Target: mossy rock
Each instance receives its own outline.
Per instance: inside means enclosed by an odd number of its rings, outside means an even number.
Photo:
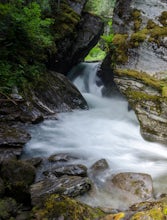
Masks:
[[[6,195],[10,196],[16,199],[16,201],[26,203],[31,202],[29,201],[30,199],[29,188],[30,184],[32,184],[35,178],[35,168],[31,165],[28,163],[22,161],[12,160],[8,160],[4,162],[3,163],[1,169],[1,176],[4,182],[5,187],[5,191]]]
[[[164,26],[167,26],[167,11],[163,11],[160,17],[159,18],[160,23]]]
[[[135,211],[135,214],[129,219],[132,220],[146,220],[144,219],[153,220],[163,220],[167,219],[167,203],[163,201],[158,201],[156,202],[146,202],[137,204],[132,206],[131,209],[131,210]]]
[[[3,220],[8,220],[6,219],[12,220],[16,219],[16,216],[18,212],[18,208],[17,204],[15,200],[11,198],[7,198],[3,199],[0,199],[0,219]]]
[[[105,216],[104,212],[97,208],[92,208],[89,206],[81,203],[75,200],[68,197],[56,195],[52,195],[45,201],[44,206],[42,209],[34,208],[34,214],[38,220],[49,219],[55,219],[74,220],[93,220],[98,219],[101,217]]]

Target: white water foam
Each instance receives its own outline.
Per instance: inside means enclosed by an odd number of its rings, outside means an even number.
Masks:
[[[147,173],[151,175],[154,180],[155,188],[159,191],[167,192],[167,188],[165,182],[167,168],[167,149],[165,146],[155,143],[145,141],[140,134],[138,121],[133,111],[128,111],[128,104],[124,98],[105,98],[101,96],[101,87],[96,86],[96,71],[99,65],[95,64],[83,64],[85,68],[81,75],[76,78],[74,82],[78,87],[87,101],[90,107],[90,110],[78,110],[66,113],[60,113],[58,116],[58,120],[47,120],[39,125],[34,126],[30,129],[32,137],[31,141],[27,145],[25,149],[26,154],[33,156],[39,156],[43,155],[48,156],[54,153],[68,153],[80,157],[80,163],[86,164],[89,167],[95,162],[100,159],[105,158],[109,164],[111,169],[108,175],[128,171]],[[104,198],[107,198],[104,193],[92,199],[96,200],[95,204],[100,204],[99,199],[104,204]],[[90,199],[88,203],[92,203]]]

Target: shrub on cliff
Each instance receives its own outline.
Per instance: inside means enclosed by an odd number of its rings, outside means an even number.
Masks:
[[[49,18],[43,18],[40,5],[35,1],[13,0],[8,1],[1,1],[0,6],[0,66],[0,80],[1,90],[10,89],[14,85],[20,85],[27,81],[32,80],[34,76],[37,76],[40,72],[42,64],[38,64],[44,62],[46,55],[46,51],[53,46],[53,41],[52,37],[50,33],[50,26],[53,20]]]

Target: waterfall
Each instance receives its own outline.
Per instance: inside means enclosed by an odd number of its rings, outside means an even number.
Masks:
[[[157,191],[167,192],[166,182],[167,158],[167,148],[159,144],[145,141],[141,136],[138,122],[133,111],[128,111],[128,102],[122,97],[108,98],[102,97],[101,92],[103,87],[102,83],[96,74],[99,64],[97,63],[82,63],[69,74],[70,78],[82,93],[89,105],[90,109],[88,110],[76,110],[72,112],[64,113],[60,113],[58,116],[58,120],[46,120],[39,125],[36,125],[30,128],[32,139],[26,146],[25,150],[26,154],[33,156],[48,156],[54,153],[69,153],[80,158],[80,163],[85,164],[88,168],[95,162],[100,159],[105,158],[111,168],[107,175],[112,175],[116,173],[124,172],[128,171],[148,173],[153,177],[154,182],[154,186]]]

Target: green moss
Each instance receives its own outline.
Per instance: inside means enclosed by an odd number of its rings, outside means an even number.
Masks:
[[[38,209],[34,209],[34,213],[37,218],[37,219],[41,220],[46,219],[51,219],[55,218],[56,219],[61,217],[62,219],[67,220],[87,220],[92,219],[90,220],[99,219],[101,216],[102,218],[105,214],[100,209],[96,208],[92,208],[87,205],[81,203],[73,199],[63,196],[55,195],[51,195],[46,201],[44,205],[44,208],[39,210]]]
[[[127,69],[118,69],[114,71],[116,72],[115,73],[120,76],[127,76],[137,79],[141,81],[146,85],[150,86],[158,90],[158,91],[162,91],[162,86],[164,82],[153,77],[144,72],[140,72],[135,70]]]
[[[148,33],[148,30],[147,29],[143,29],[140,31],[136,32],[131,35],[130,42],[131,47],[134,46],[135,47],[139,46],[140,43],[145,41],[147,37]]]
[[[162,87],[162,97],[167,97],[167,86],[163,86],[165,87]]]
[[[141,17],[141,12],[138,10],[133,10],[131,14],[132,18],[132,20],[134,23],[134,29],[132,33],[128,37],[128,34],[116,34],[113,39],[113,44],[115,48],[114,62],[117,64],[123,64],[127,62],[128,60],[128,50],[132,48],[139,47],[141,43],[145,42],[146,41],[150,43],[154,42],[158,45],[161,45],[162,38],[166,37],[167,35],[167,11],[164,11],[159,18],[160,21],[163,26],[160,26],[157,24],[152,20],[148,20],[147,25],[141,29],[142,20]]]
[[[131,14],[131,17],[134,23],[134,31],[138,31],[140,29],[142,21],[141,16],[141,11],[136,9],[134,9]]]
[[[166,27],[167,25],[167,11],[163,11],[160,17],[159,18],[160,23],[164,26]]]
[[[0,199],[0,219],[15,219],[16,215],[18,211],[18,207],[16,201],[14,199],[10,198],[6,198],[4,199]]]
[[[134,100],[137,101],[154,101],[154,102],[159,100],[160,97],[155,95],[150,95],[144,92],[133,90],[127,90],[126,93],[129,98]]]
[[[128,48],[127,41],[128,35],[126,34],[116,34],[113,39],[113,44],[115,47],[115,58],[114,58],[116,63],[126,63],[128,60],[127,52]]]
[[[167,36],[167,27],[164,27],[156,26],[150,31],[151,37],[156,38],[163,37]]]
[[[144,219],[157,220],[161,220],[166,219],[167,215],[167,206],[166,202],[162,200],[163,201],[149,202],[142,202],[134,205],[130,208],[136,213],[129,219],[132,220],[140,220]],[[139,210],[141,211],[138,211]]]
[[[52,13],[52,17],[54,17],[54,23],[52,27],[54,35],[56,41],[58,41],[65,37],[65,36],[69,36],[70,34],[75,35],[75,32],[76,26],[79,22],[80,20],[80,16],[69,6],[68,2],[64,0],[65,1],[61,1],[60,5],[59,10],[55,11],[54,9]],[[55,7],[53,4],[53,10],[54,8]],[[57,2],[53,3],[56,4],[57,4]]]
[[[148,29],[152,29],[157,25],[154,21],[153,23],[153,20],[149,19],[147,23],[147,24],[146,28]]]

